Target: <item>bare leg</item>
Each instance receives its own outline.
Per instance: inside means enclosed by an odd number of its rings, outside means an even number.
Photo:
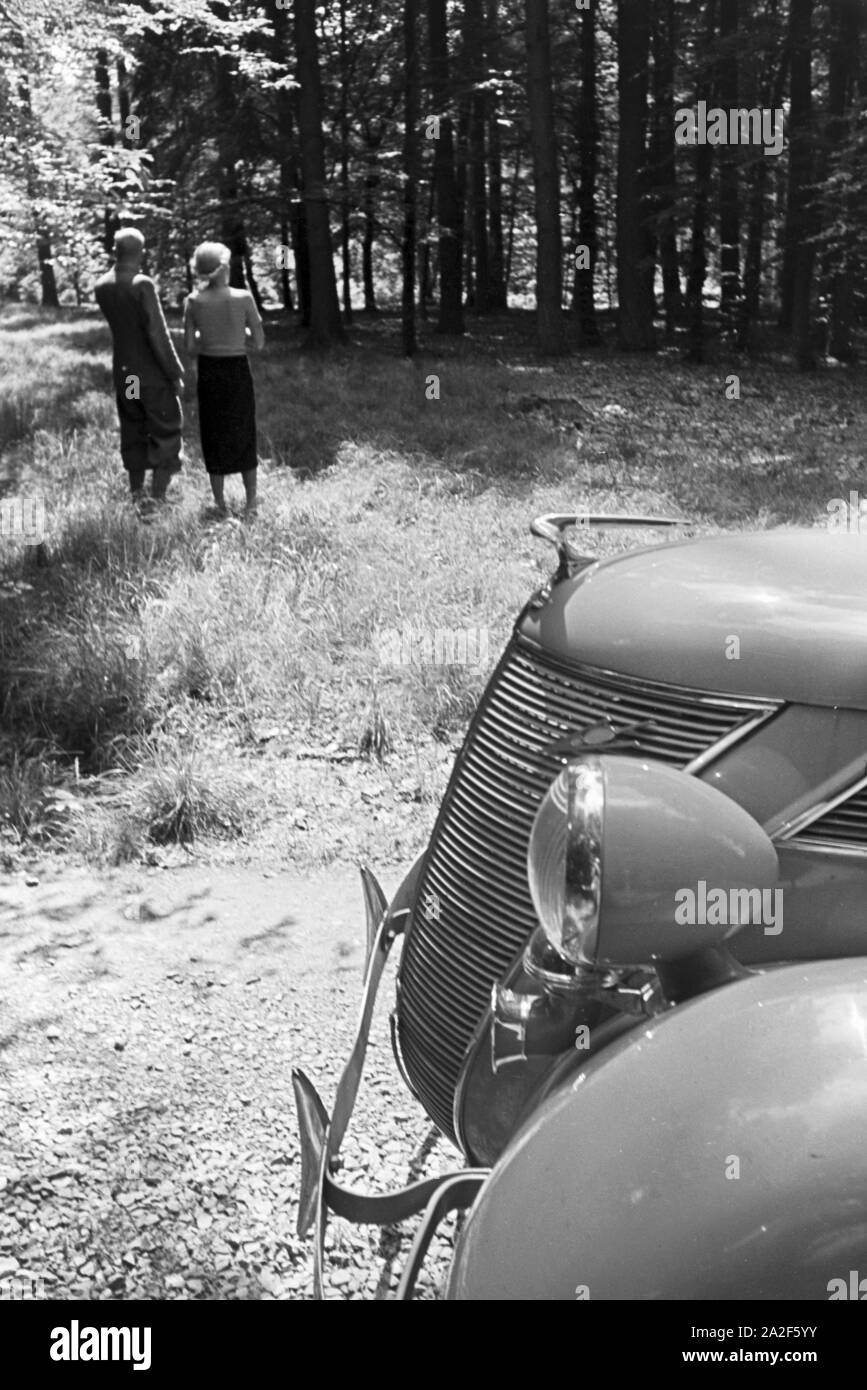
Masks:
[[[154,468],[152,475],[151,495],[156,500],[164,500],[171,475],[170,469]]]
[[[222,513],[226,511],[224,496],[224,476],[220,474],[209,473],[209,478],[213,496],[217,510]]]
[[[242,473],[242,479],[246,496],[246,506],[245,510],[247,515],[251,515],[255,514],[257,507],[257,469],[255,468]]]

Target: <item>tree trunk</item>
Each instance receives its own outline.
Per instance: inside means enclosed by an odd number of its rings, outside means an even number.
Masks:
[[[753,154],[749,170],[747,230],[737,347],[746,351],[750,345],[752,325],[758,318],[760,310],[762,262],[767,192],[771,170],[770,161],[759,148]],[[772,60],[766,56],[759,64],[758,79],[753,81],[743,100],[745,106],[776,111],[781,108],[789,61],[788,47],[784,47],[775,76],[772,71]],[[772,11],[776,14],[776,0]]]
[[[489,262],[486,163],[487,99],[485,85],[487,76],[485,60],[485,14],[483,0],[465,0],[463,29],[467,72],[470,86],[469,111],[469,162],[472,197],[472,241],[475,276],[474,306],[477,313],[488,313],[491,307],[491,295]]]
[[[233,60],[227,53],[217,53],[215,60],[215,85],[217,177],[222,239],[231,252],[230,283],[235,288],[245,288],[245,257],[247,250],[244,224],[240,209],[237,167],[237,140],[236,125],[238,113],[234,87]]]
[[[294,308],[289,271],[285,256],[285,251],[291,244],[291,235],[289,219],[284,209],[280,216],[281,251],[280,274],[281,300],[285,311],[292,312]]]
[[[746,231],[742,289],[738,318],[737,349],[746,352],[750,347],[751,325],[758,316],[760,304],[762,253],[765,219],[765,204],[768,160],[760,147],[751,151],[745,175],[746,189],[745,209]],[[751,54],[741,65],[741,89],[744,107],[762,109],[769,105],[769,84],[767,80],[767,61]]]
[[[520,186],[521,165],[522,161],[520,145],[515,151],[512,177],[510,187],[508,225],[505,260],[504,275],[506,293],[508,294],[508,287],[511,276],[511,270],[513,255],[518,194]]]
[[[346,27],[346,0],[340,0],[340,153],[341,175],[341,251],[343,314],[346,324],[352,321],[351,286],[350,205],[349,182],[349,125],[348,102],[348,75]]]
[[[818,230],[817,203],[812,187],[814,175],[814,137],[812,107],[812,44],[813,0],[791,0],[790,17],[790,50],[791,54],[789,194],[784,264],[784,287],[788,302],[783,305],[783,323],[790,324],[796,361],[800,370],[809,370],[816,364],[811,337],[811,298],[816,249],[812,239]]]
[[[764,227],[764,214],[768,166],[765,156],[761,154],[753,160],[749,175],[749,193],[747,235],[744,264],[743,291],[739,318],[738,349],[745,350],[749,347],[751,325],[758,317],[760,305],[762,254]]]
[[[439,132],[436,140],[434,173],[439,231],[439,264],[440,308],[437,330],[446,334],[462,334],[464,330],[462,294],[463,264],[463,218],[456,171],[453,124],[450,112],[450,89],[446,0],[428,0],[428,29],[430,53],[430,85],[436,116],[439,120]]]
[[[465,238],[464,257],[465,307],[475,310],[475,270],[472,235]],[[473,204],[473,199],[470,195],[468,212],[472,218]]]
[[[578,244],[587,247],[589,264],[586,269],[575,267],[575,305],[577,310],[581,344],[588,347],[598,345],[600,337],[595,308],[595,271],[598,254],[597,208],[596,197],[599,156],[599,130],[597,105],[596,58],[596,10],[592,8],[583,12],[581,22],[581,82],[579,102],[579,163],[580,193],[578,227]]]
[[[281,86],[275,91],[278,145],[280,150],[279,173],[280,201],[281,260],[280,273],[282,301],[285,309],[292,312],[293,304],[288,267],[285,254],[287,248],[291,245],[294,260],[299,303],[303,316],[304,306],[301,285],[300,253],[298,232],[297,161],[291,91]],[[270,6],[273,34],[272,55],[275,65],[281,72],[288,69],[291,40],[288,10],[276,4]]]
[[[189,222],[182,204],[181,211],[182,226],[181,230],[182,242],[182,251],[186,289],[187,294],[193,294],[195,287],[192,265],[192,261],[194,248],[190,232]]]
[[[473,197],[472,186],[468,179],[469,154],[470,114],[468,102],[463,101],[458,116],[456,148],[456,186],[462,233],[462,266],[464,286],[464,307],[474,307],[473,254],[472,236],[473,226]]]
[[[827,137],[834,166],[840,157],[848,162],[847,149],[851,135],[850,121],[859,69],[859,50],[862,19],[862,0],[830,0],[831,43],[829,56],[828,123]],[[853,334],[855,319],[855,268],[850,257],[854,247],[848,242],[834,251],[835,263],[830,278],[830,331],[828,349],[830,355],[839,361],[848,362],[854,358]],[[851,228],[857,226],[857,219],[849,201],[850,211],[846,221]],[[844,152],[836,160],[834,155],[840,151]],[[855,176],[856,170],[849,168],[850,175]]]
[[[310,271],[310,319],[308,347],[325,348],[344,337],[337,294],[326,187],[321,85],[316,28],[316,0],[295,0],[295,30],[297,63],[300,149]]]
[[[96,54],[95,71],[95,99],[100,121],[99,139],[101,144],[112,147],[114,143],[114,135],[108,54],[105,49],[99,49]]]
[[[667,339],[672,340],[683,313],[683,297],[681,287],[677,240],[676,210],[677,206],[677,179],[674,130],[675,106],[675,56],[678,40],[677,12],[674,0],[657,0],[653,40],[654,103],[651,142],[651,161],[656,235],[659,261],[662,275],[663,299]]]
[[[121,142],[122,146],[127,149],[133,148],[136,142],[131,137],[128,130],[128,124],[131,113],[131,106],[128,76],[125,62],[122,58],[117,60],[116,66],[119,121]]]
[[[290,204],[290,223],[296,271],[296,281],[302,327],[309,329],[311,322],[311,275],[310,250],[306,211],[302,194],[301,175],[296,163],[294,171],[295,181],[295,195]]]
[[[536,236],[536,275],[537,335],[539,352],[558,355],[564,349],[564,330],[562,300],[562,260],[559,177],[554,116],[548,5],[548,0],[525,0],[527,54],[528,58],[527,87],[534,174]]]
[[[646,222],[646,141],[650,13],[646,0],[618,0],[618,97],[619,131],[617,167],[617,218],[616,239],[618,295],[618,338],[620,346],[627,350],[652,350],[656,347],[651,299],[648,293]]]
[[[405,87],[403,161],[404,171],[404,217],[402,253],[402,347],[404,356],[411,359],[417,351],[415,311],[416,213],[418,166],[418,127],[420,110],[419,69],[417,42],[418,18],[418,0],[404,0],[403,13],[404,27]]]
[[[695,166],[695,185],[687,295],[689,327],[688,359],[699,364],[703,359],[704,337],[704,307],[703,302],[704,286],[707,269],[706,243],[708,206],[712,169],[712,146],[698,145]]]
[[[502,193],[503,184],[501,138],[499,122],[499,95],[491,91],[488,100],[488,126],[487,131],[488,153],[488,267],[490,307],[494,310],[506,310],[507,300],[504,273],[503,198]],[[498,0],[487,0],[486,24],[487,28],[487,71],[499,79],[501,72],[499,29]]]
[[[731,340],[736,336],[739,308],[740,276],[739,146],[725,143],[720,150],[719,194],[720,204],[720,244],[721,318],[723,334]],[[739,0],[720,0],[720,35],[722,50],[719,65],[718,98],[720,106],[727,111],[738,107],[739,84],[738,51]]]
[[[243,257],[244,267],[247,283],[254,300],[259,313],[263,314],[263,300],[253,271],[252,260],[249,249],[249,246],[245,238]]]
[[[687,360],[697,364],[702,363],[704,348],[704,329],[703,296],[707,269],[706,242],[709,197],[713,160],[713,147],[709,144],[696,144],[695,180],[690,250],[689,272],[687,280],[687,301],[689,336]],[[715,33],[715,0],[707,0],[704,43],[705,52],[712,51]],[[715,100],[715,92],[712,85],[706,85],[706,71],[700,67],[697,80],[696,101],[703,92],[710,106]]]
[[[378,135],[373,135],[368,124],[366,134],[367,164],[364,182],[364,196],[363,205],[364,223],[362,245],[362,274],[365,312],[376,313],[377,309],[375,293],[373,250],[377,227],[376,210],[376,191],[379,183],[378,164],[378,151],[382,136],[381,129]]]
[[[99,143],[107,147],[114,147],[115,140],[108,54],[105,49],[99,49],[96,54],[95,71],[95,100],[100,120]],[[113,250],[114,235],[120,225],[116,209],[111,206],[106,206],[103,211],[103,242],[106,253],[110,255]]]
[[[49,230],[39,217],[37,210],[37,183],[31,155],[32,108],[29,78],[25,73],[19,77],[18,86],[19,96],[25,113],[26,131],[23,143],[27,194],[34,226],[36,252],[40,275],[41,307],[55,309],[60,306]]]
[[[419,309],[423,318],[427,318],[427,306],[434,294],[431,270],[431,258],[430,229],[433,223],[435,208],[435,190],[432,178],[429,184],[428,206],[424,232],[423,245],[419,278]]]
[[[799,299],[799,313],[803,316],[805,280],[811,281],[814,253],[804,245],[809,226],[808,205],[811,199],[810,182],[813,169],[811,67],[811,40],[813,0],[791,0],[789,18],[790,79],[789,148],[789,180],[780,289],[781,295],[780,325],[786,331],[795,331],[795,298]]]
[[[44,308],[59,308],[59,302],[53,258],[51,242],[48,236],[43,233],[38,233],[36,244],[38,261],[40,273],[41,303]]]

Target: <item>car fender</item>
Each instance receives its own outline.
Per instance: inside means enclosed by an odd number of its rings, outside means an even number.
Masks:
[[[458,1242],[447,1295],[453,1299],[823,1299],[855,1270],[867,1277],[867,958],[790,965],[731,984],[660,1015],[590,1059],[538,1108],[514,1138],[479,1193]]]

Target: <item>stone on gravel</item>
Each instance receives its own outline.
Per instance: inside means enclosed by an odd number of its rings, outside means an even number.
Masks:
[[[156,907],[152,901],[147,899],[142,899],[138,905],[138,912],[139,920],[146,921],[162,920],[170,914]]]

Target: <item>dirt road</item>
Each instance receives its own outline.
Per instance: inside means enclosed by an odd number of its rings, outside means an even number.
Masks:
[[[191,868],[121,871],[108,875],[47,869],[36,882],[18,876],[0,885],[0,1296],[28,1292],[62,1298],[299,1298],[309,1294],[309,1245],[296,1237],[298,1157],[290,1068],[302,1063],[330,1105],[337,1073],[353,1037],[363,961],[364,918],[358,873],[340,869],[304,877],[247,869]],[[457,1156],[432,1129],[395,1074],[386,1031],[394,980],[387,977],[380,997],[362,1103],[345,1151],[344,1179],[371,1190],[405,1182],[421,1151],[431,1151],[422,1171],[453,1167]],[[329,1292],[336,1297],[384,1298],[397,1277],[401,1243],[395,1236],[335,1223]],[[433,1292],[448,1241],[435,1253],[427,1293]],[[400,881],[400,870],[383,876],[387,893]]]

